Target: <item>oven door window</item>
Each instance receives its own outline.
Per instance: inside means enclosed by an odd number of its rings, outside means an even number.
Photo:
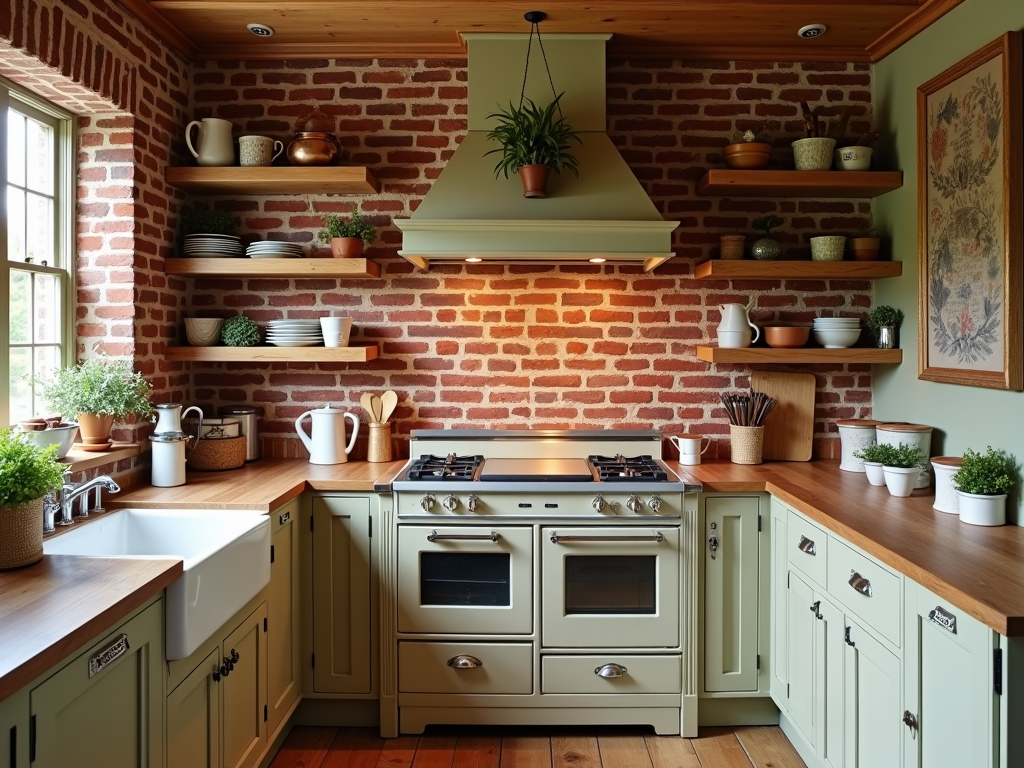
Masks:
[[[625,614],[652,615],[657,612],[656,581],[657,556],[569,556],[564,559],[565,575],[564,611],[566,615],[583,614]]]
[[[511,605],[511,558],[509,553],[482,553],[420,552],[420,604],[435,606],[466,606],[507,607]]]

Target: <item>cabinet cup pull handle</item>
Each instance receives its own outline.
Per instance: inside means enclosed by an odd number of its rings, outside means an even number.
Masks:
[[[865,578],[855,571],[851,571],[851,575],[848,583],[855,591],[868,597],[873,597],[873,589],[869,580]]]
[[[479,668],[483,666],[482,660],[474,656],[466,654],[461,654],[450,658],[447,662],[447,666],[456,669],[470,669]]]
[[[595,668],[594,672],[597,676],[608,679],[622,677],[627,674],[627,668],[621,665],[613,663],[609,663]]]
[[[127,652],[130,648],[127,634],[120,634],[110,645],[98,652],[89,659],[88,666],[88,674],[90,679],[100,672],[107,666],[115,661]]]
[[[436,530],[432,530],[426,537],[429,542],[445,540],[487,540],[493,542],[499,541],[502,537],[500,533],[492,531],[487,534],[439,534]]]
[[[812,556],[816,556],[816,549],[814,541],[802,535],[801,535],[798,547],[803,552]]]

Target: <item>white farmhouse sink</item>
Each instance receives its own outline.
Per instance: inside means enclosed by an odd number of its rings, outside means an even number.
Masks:
[[[105,557],[146,558],[171,557],[184,560],[184,574],[167,588],[165,600],[166,626],[166,657],[170,660],[188,657],[227,620],[270,582],[270,528],[268,516],[259,513],[225,510],[125,509],[90,522],[44,542],[44,553]]]

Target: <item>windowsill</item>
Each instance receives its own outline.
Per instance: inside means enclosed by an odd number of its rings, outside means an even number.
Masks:
[[[82,450],[74,445],[65,458],[61,459],[61,463],[68,465],[74,473],[113,463],[121,460],[138,456],[142,451],[142,443],[119,443],[115,442],[109,450],[97,452],[91,452]]]

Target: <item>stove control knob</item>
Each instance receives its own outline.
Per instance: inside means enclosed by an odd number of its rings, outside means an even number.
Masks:
[[[599,493],[592,501],[592,506],[595,512],[602,514],[609,512],[614,515],[619,508],[619,504],[616,502],[607,503]]]
[[[627,508],[634,514],[639,514],[642,508],[642,503],[639,496],[635,494],[630,495],[626,503]]]
[[[467,505],[469,513],[475,513],[477,507],[478,501],[478,497],[474,494],[470,494],[467,500]]]
[[[435,500],[434,496],[428,493],[423,496],[420,500],[420,506],[424,512],[429,512],[434,504]]]
[[[460,505],[459,499],[452,494],[448,494],[442,502],[442,506],[450,513],[453,513]]]
[[[659,514],[662,503],[662,501],[659,496],[653,495],[648,499],[647,504],[651,510],[655,514]]]

